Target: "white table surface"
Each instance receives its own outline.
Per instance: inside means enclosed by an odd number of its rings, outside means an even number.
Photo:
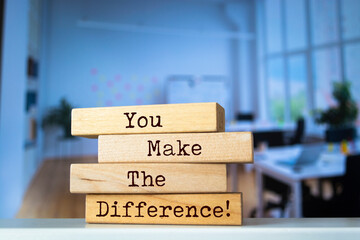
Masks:
[[[258,205],[258,218],[263,216],[263,177],[264,174],[272,177],[290,186],[292,194],[292,217],[302,217],[302,202],[301,181],[306,179],[342,176],[345,174],[345,161],[346,157],[340,153],[334,152],[323,152],[315,165],[303,166],[297,171],[293,170],[293,167],[282,165],[277,162],[280,160],[284,160],[298,156],[301,150],[301,146],[294,146],[290,147],[282,147],[270,149],[263,154],[256,154],[255,159],[256,178]]]
[[[345,174],[345,162],[346,156],[340,153],[335,153],[323,152],[315,164],[301,167],[299,171],[295,171],[289,166],[279,164],[278,161],[285,160],[298,156],[299,156],[301,149],[298,145],[294,147],[282,147],[270,149],[263,155],[256,153],[255,160],[255,166],[262,169],[270,171],[279,176],[293,180],[301,180],[313,178],[340,176]]]
[[[350,239],[359,239],[360,235],[360,218],[348,218],[328,219],[324,218],[300,219],[276,219],[244,219],[244,226],[193,226],[171,225],[139,225],[93,224],[86,224],[84,219],[4,219],[0,220],[0,239],[35,239],[39,240],[44,239],[60,240],[77,239],[94,239],[98,240],[117,239],[167,239],[184,239],[188,240],[193,239],[262,239],[270,240],[295,239],[315,239],[319,240],[324,239],[328,240],[337,239],[345,240]]]

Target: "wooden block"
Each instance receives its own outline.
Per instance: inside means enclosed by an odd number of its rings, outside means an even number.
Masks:
[[[227,132],[225,133],[198,133],[176,134],[151,134],[129,135],[103,135],[99,136],[98,147],[98,158],[100,163],[111,162],[195,162],[202,163],[206,162],[231,163],[253,163],[253,138],[251,132]]]
[[[133,195],[86,195],[86,222],[91,223],[122,223],[145,224],[165,224],[210,225],[242,225],[242,193],[219,193],[217,194],[155,194]]]
[[[164,163],[160,164],[71,164],[70,189],[71,193],[171,193],[182,192],[186,193],[197,192],[226,192],[227,185],[226,164],[173,164]]]
[[[81,108],[72,110],[72,120],[71,125],[72,135],[92,138],[96,138],[98,135],[117,134],[159,133],[194,132],[216,132],[225,130],[225,115],[224,110],[218,103],[193,103],[189,104],[174,104],[152,105],[137,106],[115,107],[91,108]]]

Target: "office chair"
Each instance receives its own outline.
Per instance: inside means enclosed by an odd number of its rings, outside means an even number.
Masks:
[[[304,135],[305,129],[305,121],[303,117],[301,117],[297,120],[297,124],[294,136],[290,139],[290,145],[293,145],[302,143]]]
[[[280,200],[278,203],[270,201],[266,202],[264,206],[264,212],[266,212],[275,209],[279,209],[281,214],[281,217],[285,217],[285,210],[290,200],[291,191],[289,186],[272,178],[265,175],[264,176],[263,181],[265,191],[268,191],[276,194],[280,196]],[[303,197],[304,195],[306,199],[311,193],[310,189],[306,184],[302,183],[302,187]],[[256,208],[250,212],[250,217],[252,218],[256,217]]]
[[[236,121],[253,121],[254,119],[254,114],[250,113],[237,113],[236,116]]]
[[[286,207],[288,202],[289,202],[290,188],[289,186],[269,176],[264,175],[263,182],[264,180],[264,190],[274,193],[280,197],[280,202],[276,202],[270,201],[266,202],[264,206],[264,212],[274,209],[280,209],[282,217],[284,216]],[[269,147],[283,146],[285,145],[284,136],[284,131],[280,130],[272,130],[266,131],[253,132],[254,144],[254,149],[262,142],[266,142]],[[256,213],[256,209],[253,209],[250,215],[251,217],[255,217]]]
[[[263,182],[265,191],[268,191],[274,193],[280,197],[280,201],[278,202],[269,201],[265,203],[264,212],[274,209],[280,209],[282,218],[285,214],[285,209],[290,199],[290,187],[287,185],[269,176],[264,175]],[[284,146],[285,142],[284,131],[280,130],[273,130],[269,131],[253,132],[254,140],[254,147],[256,148],[260,142],[267,142],[269,147]],[[292,144],[296,144],[301,142],[304,134],[305,123],[303,118],[300,118],[297,123],[297,126],[295,134],[291,141]],[[304,184],[302,186],[304,192],[310,192]],[[255,216],[257,210],[253,210],[250,216]]]
[[[265,175],[263,179],[264,183],[264,189],[267,191],[272,192],[280,196],[280,202],[276,203],[271,201],[266,202],[264,208],[264,212],[274,209],[280,209],[281,213],[281,217],[284,217],[285,213],[285,209],[289,201],[290,193],[290,187],[287,185],[273,178],[266,176]]]
[[[359,172],[360,168],[360,154],[355,155],[347,156],[346,163],[346,172],[341,182],[342,186],[342,191],[339,193],[335,193],[330,200],[325,200],[320,197],[312,197],[309,199],[304,199],[303,215],[306,217],[360,217],[360,176]]]

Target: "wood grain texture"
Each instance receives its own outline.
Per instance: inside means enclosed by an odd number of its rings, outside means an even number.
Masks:
[[[176,224],[199,225],[242,225],[242,193],[219,193],[217,194],[154,194],[132,195],[86,195],[86,222],[91,223],[122,223],[145,224]]]
[[[186,193],[203,192],[226,192],[227,185],[226,164],[74,164],[71,166],[70,189],[71,193],[171,193],[182,192]]]
[[[85,194],[73,194],[69,192],[70,178],[70,164],[77,163],[97,163],[97,156],[84,156],[82,157],[77,157],[57,159],[45,159],[37,171],[24,196],[23,202],[16,217],[19,218],[85,218]],[[257,202],[256,193],[255,173],[252,171],[245,171],[244,165],[238,165],[238,187],[237,191],[243,192],[243,217],[249,217]],[[316,180],[306,181],[306,184],[310,184],[311,188],[314,193],[318,193],[318,185]],[[332,193],[330,184],[326,183],[323,185],[325,196],[330,198]],[[266,199],[278,200],[275,195],[268,192],[265,195]],[[232,179],[228,173],[228,190],[232,189]]]
[[[96,138],[98,135],[119,134],[159,133],[194,132],[223,132],[225,129],[225,113],[223,108],[217,103],[191,103],[187,104],[173,104],[151,105],[136,106],[114,107],[90,108],[80,108],[72,110],[72,116],[71,127],[72,135],[92,138]]]
[[[150,134],[128,135],[103,135],[99,136],[98,145],[98,157],[100,163],[141,162],[173,162],[222,163],[253,163],[253,138],[251,132],[227,132],[225,133],[197,133],[175,134]]]

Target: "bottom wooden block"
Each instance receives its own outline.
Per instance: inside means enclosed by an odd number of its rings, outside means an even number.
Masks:
[[[138,224],[176,224],[199,225],[242,225],[242,193],[219,193],[215,194],[164,194],[110,195],[86,195],[86,222],[91,223],[115,223]]]

